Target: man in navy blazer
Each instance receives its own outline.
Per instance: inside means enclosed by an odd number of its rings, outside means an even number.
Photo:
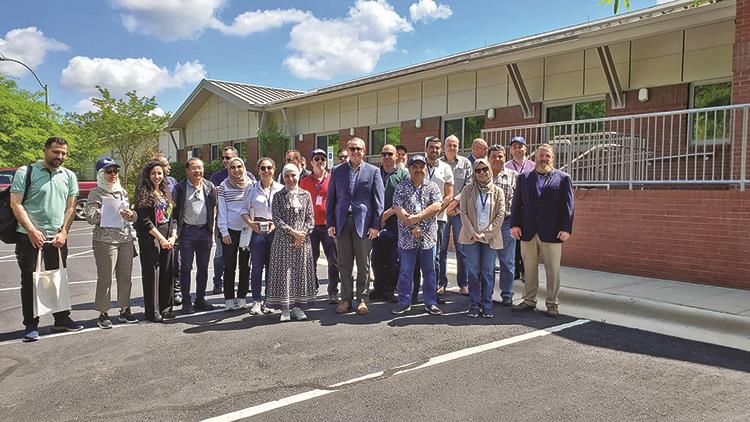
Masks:
[[[558,316],[561,250],[562,244],[571,236],[574,212],[572,181],[568,174],[554,168],[554,151],[551,145],[543,144],[536,150],[535,170],[518,175],[512,205],[510,220],[512,236],[521,242],[521,250],[526,278],[524,289],[523,302],[513,306],[514,311],[535,310],[538,285],[538,265],[540,252],[544,263],[547,282],[546,315],[553,317]]]
[[[353,264],[355,259],[357,264],[357,281],[356,286],[358,302],[357,313],[361,315],[368,313],[367,300],[370,272],[370,253],[373,239],[377,237],[381,227],[380,220],[384,205],[384,189],[379,169],[372,165],[362,161],[366,151],[364,140],[354,137],[347,144],[350,158],[348,163],[340,165],[334,168],[329,182],[326,209],[326,223],[329,235],[336,238],[336,244],[341,282],[342,301],[336,311],[340,314],[351,312],[354,298]]]

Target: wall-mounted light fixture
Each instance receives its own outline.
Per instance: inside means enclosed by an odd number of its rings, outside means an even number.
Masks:
[[[640,88],[638,92],[638,101],[644,103],[642,102],[647,102],[649,99],[649,90],[646,88]]]
[[[354,136],[355,134],[355,130],[353,127],[349,129],[349,132],[350,136]]]
[[[417,118],[415,121],[415,127],[418,129],[422,127],[422,123],[420,118]]]
[[[299,134],[298,137],[298,141],[301,141],[299,142],[303,141],[303,134]]]
[[[490,108],[486,111],[486,115],[489,120],[493,120],[495,117],[495,110],[494,108]]]

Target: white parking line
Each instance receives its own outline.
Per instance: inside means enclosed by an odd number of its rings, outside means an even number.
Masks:
[[[509,345],[544,336],[587,323],[590,320],[580,319],[575,321],[497,341],[452,352],[431,358],[425,363],[411,367],[415,364],[402,365],[391,369],[396,371],[392,376],[397,376],[484,352],[497,349]],[[309,391],[251,407],[204,420],[203,422],[229,422],[251,417],[277,409],[339,391],[343,387],[362,381],[377,378],[384,375],[387,371],[380,371],[371,374],[328,386],[327,389],[314,389]]]

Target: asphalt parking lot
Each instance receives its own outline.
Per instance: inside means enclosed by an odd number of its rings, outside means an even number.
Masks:
[[[10,245],[0,244],[0,413],[2,421],[93,420],[145,421],[180,420],[298,420],[323,421],[366,420],[625,420],[750,420],[750,352],[567,316],[563,302],[559,319],[548,318],[541,312],[517,314],[496,304],[494,319],[469,319],[464,314],[469,298],[449,292],[443,316],[429,316],[416,309],[398,318],[390,314],[390,304],[374,303],[368,316],[338,315],[322,299],[303,322],[278,323],[278,315],[251,316],[246,312],[221,310],[184,316],[165,324],[116,325],[114,330],[97,329],[93,307],[95,276],[89,225],[77,221],[70,236],[69,274],[74,318],[86,325],[84,332],[50,336],[51,316],[43,317],[40,325],[41,341],[28,344],[19,342],[22,334],[18,269]],[[133,309],[137,317],[143,315],[138,260],[134,270]],[[223,297],[211,296],[210,302],[223,304]]]

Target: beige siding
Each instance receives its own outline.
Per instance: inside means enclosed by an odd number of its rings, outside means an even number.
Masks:
[[[518,63],[519,70],[523,79],[530,98],[532,102],[542,102],[542,95],[544,79],[544,59],[538,59],[536,60],[531,60]],[[509,105],[516,105],[520,104],[519,99],[514,87],[511,85],[509,92]]]
[[[374,92],[363,94],[358,96],[358,126],[369,126],[377,123],[377,93]]]
[[[545,81],[544,100],[554,100],[578,97],[583,95],[583,85],[584,51],[578,51],[571,53],[547,57],[545,60]]]
[[[508,101],[508,76],[505,66],[498,66],[477,71],[476,87],[476,97],[477,109],[483,110],[488,108],[503,107],[507,105]]]
[[[645,87],[650,87],[673,84],[681,82],[682,60],[682,31],[670,33],[636,40],[632,40],[631,61],[632,74],[631,79],[631,88],[635,89]]]
[[[734,24],[732,21],[685,30],[685,50],[684,77],[686,81],[693,81],[726,77],[732,77],[732,59],[734,36]]]
[[[343,128],[349,128],[358,126],[357,117],[357,99],[356,95],[351,97],[345,97],[341,99],[340,104],[340,126]]]
[[[300,134],[309,133],[309,109],[308,105],[303,105],[294,108],[294,125],[295,135]]]
[[[445,77],[425,80],[422,85],[423,96],[422,101],[422,117],[432,117],[445,115],[447,112],[446,102],[447,104],[447,78]]]
[[[340,102],[338,98],[333,100],[329,100],[324,103],[325,111],[325,130],[328,131],[334,130],[338,130],[340,126]]]
[[[607,83],[598,54],[596,49],[590,49],[585,51],[585,68],[584,95],[587,96],[606,93],[608,89]],[[625,42],[611,45],[610,49],[620,83],[623,90],[629,89],[629,66],[630,42]]]
[[[324,118],[325,108],[324,103],[318,102],[309,105],[308,114],[308,131],[312,133],[321,132],[325,130]]]
[[[476,72],[471,71],[453,75],[448,77],[448,114],[460,113],[474,111],[476,107]]]
[[[249,115],[256,113],[246,111],[215,95],[211,96],[191,119],[187,123],[185,132],[186,136],[186,146],[190,147],[195,145],[214,144],[257,136],[257,119],[253,119],[254,124],[250,124]]]
[[[398,106],[399,113],[398,117],[398,121],[413,120],[421,116],[421,83],[412,83],[414,84],[403,85],[398,88],[399,103]]]
[[[377,94],[377,120],[378,124],[389,123],[398,121],[398,88],[390,88],[392,89],[380,90]]]

